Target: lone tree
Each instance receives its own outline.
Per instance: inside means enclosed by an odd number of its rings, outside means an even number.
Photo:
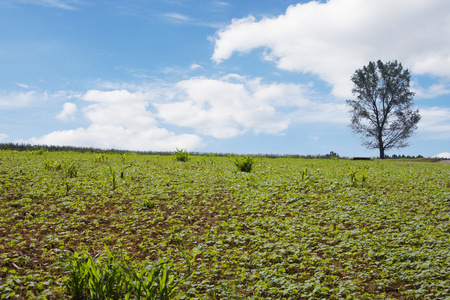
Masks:
[[[421,117],[418,110],[414,110],[413,103],[413,99],[414,93],[409,90],[411,76],[408,69],[403,69],[402,64],[396,61],[384,63],[378,59],[378,62],[369,62],[369,64],[361,69],[357,69],[351,79],[354,84],[352,91],[353,95],[357,95],[357,100],[347,100],[347,105],[351,107],[351,122],[350,127],[354,133],[362,135],[362,145],[370,149],[379,149],[381,159],[385,159],[385,151],[394,148],[400,148],[409,146],[406,141],[413,133]]]

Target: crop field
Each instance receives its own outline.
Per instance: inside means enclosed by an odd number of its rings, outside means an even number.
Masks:
[[[22,152],[2,150],[0,156],[0,299],[69,299],[82,289],[76,282],[78,275],[90,290],[78,299],[99,299],[107,284],[117,293],[115,299],[395,299],[444,299],[450,296],[450,164],[425,162],[383,160],[355,161],[344,159],[254,158],[251,172],[241,172],[237,168],[233,157],[193,156],[187,161],[177,161],[174,156],[34,151]],[[148,290],[139,294],[140,283],[146,283]],[[149,292],[151,283],[159,290],[153,295]],[[162,289],[168,288],[166,298],[162,296]]]

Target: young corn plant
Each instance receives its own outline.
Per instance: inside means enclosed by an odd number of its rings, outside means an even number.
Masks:
[[[109,167],[109,171],[112,184],[112,190],[115,190],[117,185],[116,180],[116,173],[112,167],[110,165]]]
[[[67,167],[66,172],[66,178],[73,178],[77,177],[78,171],[78,169],[76,165],[72,163]]]
[[[174,153],[176,161],[178,161],[187,162],[190,158],[189,159],[189,154],[186,149],[180,149],[176,148],[176,151]]]
[[[369,166],[364,166],[361,172],[361,180],[363,183],[364,184],[366,183],[367,179],[367,175],[366,173],[369,168]]]
[[[44,169],[49,170],[54,170],[58,171],[62,169],[63,168],[63,164],[59,161],[55,161],[48,159],[44,161]]]
[[[186,275],[180,278],[176,279],[172,272],[171,266],[167,261],[160,259],[156,264],[135,268],[128,266],[128,262],[124,255],[116,256],[105,245],[106,257],[96,257],[92,258],[87,252],[75,252],[68,256],[61,258],[55,265],[62,266],[67,276],[65,283],[67,292],[73,300],[90,299],[152,299],[167,300],[173,297],[175,291],[181,283],[193,274],[191,267],[195,259],[196,253],[190,258],[181,253],[187,264],[187,270]]]
[[[108,158],[108,155],[105,153],[99,153],[95,155],[95,161],[100,163],[104,163],[107,162]]]
[[[358,171],[359,170],[355,167],[356,168],[349,168],[349,173],[350,181],[352,185],[353,186],[355,187],[357,183]]]
[[[251,172],[252,168],[253,168],[254,158],[250,155],[244,155],[241,157],[235,157],[234,159],[234,163],[240,172]]]
[[[155,207],[155,201],[150,199],[145,198],[147,199],[142,200],[141,204],[143,209],[151,209]]]
[[[308,172],[307,166],[306,166],[301,170],[301,174],[302,180],[303,181],[307,178]]]

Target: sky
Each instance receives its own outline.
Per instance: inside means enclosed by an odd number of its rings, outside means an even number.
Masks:
[[[415,92],[414,103],[422,117],[408,147],[389,150],[387,154],[450,157],[450,0],[336,0],[321,1],[261,0],[96,0],[0,0],[0,143],[21,143],[41,145],[64,145],[138,151],[173,151],[177,149],[208,153],[324,155],[332,151],[341,156],[378,156],[378,150],[364,148],[359,137],[349,129],[350,116],[346,101],[353,98],[351,77],[355,71],[373,61],[398,61],[412,73],[411,90]]]

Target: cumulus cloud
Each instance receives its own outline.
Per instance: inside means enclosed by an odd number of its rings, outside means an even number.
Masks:
[[[442,152],[444,153],[440,153],[434,156],[434,158],[443,158],[450,159],[450,152]]]
[[[0,109],[17,109],[31,106],[47,101],[50,96],[46,93],[41,93],[34,91],[30,91],[28,92],[18,92],[0,93]]]
[[[310,103],[303,96],[303,86],[292,84],[262,84],[259,79],[248,79],[238,75],[232,74],[218,79],[213,79],[201,77],[193,78],[177,83],[176,87],[179,91],[175,101],[156,104],[158,115],[164,122],[184,127],[194,128],[199,134],[212,136],[216,138],[231,138],[248,132],[270,134],[282,134],[288,127],[291,121],[286,113],[279,112],[278,109],[289,107],[301,107]]]
[[[152,150],[156,151],[163,150],[168,151],[177,148],[195,149],[204,146],[203,138],[192,134],[182,134],[178,135],[164,128],[160,128],[154,116],[147,108],[150,99],[148,94],[140,91],[132,92],[125,90],[102,91],[98,90],[90,90],[80,96],[80,100],[84,100],[88,104],[82,111],[84,115],[91,124],[86,128],[80,128],[69,130],[54,131],[39,138],[34,138],[29,141],[36,144],[67,145],[106,148],[115,148],[144,151]],[[68,110],[73,109],[72,105],[67,105]]]
[[[31,139],[31,143],[36,144],[65,145],[69,145],[87,147],[94,147],[106,149],[115,148],[142,151],[171,151],[177,148],[195,149],[203,146],[203,142],[201,138],[195,135],[187,134],[177,135],[163,128],[143,128],[139,131],[120,126],[96,124],[92,124],[87,128],[80,128],[72,130],[56,131],[37,139],[35,138]]]
[[[62,110],[57,116],[57,118],[66,121],[72,119],[74,114],[77,112],[77,106],[73,103],[67,102],[65,103],[64,104]]]
[[[218,63],[228,59],[235,53],[245,54],[256,48],[265,48],[263,59],[274,61],[280,69],[316,74],[323,80],[333,85],[333,95],[347,98],[351,96],[351,81],[349,80],[355,69],[362,67],[371,61],[380,59],[384,61],[397,59],[417,74],[428,74],[450,78],[450,39],[444,38],[450,35],[450,2],[446,0],[398,0],[394,1],[388,0],[369,1],[361,0],[330,0],[323,3],[314,1],[290,6],[282,16],[257,20],[251,16],[241,19],[234,19],[230,25],[216,33],[215,48],[212,60]]]

